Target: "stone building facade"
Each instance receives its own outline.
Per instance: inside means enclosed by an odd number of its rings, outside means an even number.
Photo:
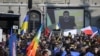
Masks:
[[[8,13],[9,10],[11,10],[15,13],[12,14],[16,14],[20,15],[19,20],[19,26],[21,26],[24,18],[28,11],[33,10],[34,11],[35,10],[40,12],[41,14],[41,22],[45,22],[43,23],[45,24],[46,13],[45,15],[47,6],[59,6],[74,7],[80,7],[80,6],[84,7],[86,11],[85,14],[85,20],[86,18],[85,22],[85,26],[92,25],[92,26],[96,26],[100,27],[100,25],[98,25],[100,21],[100,0],[32,0],[32,7],[30,10],[28,7],[28,3],[29,5],[28,0],[0,0],[0,13]]]

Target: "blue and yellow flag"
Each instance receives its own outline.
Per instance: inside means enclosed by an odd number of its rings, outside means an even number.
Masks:
[[[21,35],[24,35],[24,32],[25,34],[28,28],[28,25],[29,15],[26,15],[26,16],[23,22],[21,29]]]

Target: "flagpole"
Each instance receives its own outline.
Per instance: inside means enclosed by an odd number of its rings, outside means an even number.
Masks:
[[[48,41],[50,41],[51,40],[52,30],[51,33],[50,33]]]
[[[100,32],[98,26],[97,29],[100,36]]]

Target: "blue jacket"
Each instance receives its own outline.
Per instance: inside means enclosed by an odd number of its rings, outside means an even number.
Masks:
[[[66,56],[67,52],[65,51],[63,51],[61,55],[62,56]]]
[[[71,51],[71,56],[79,56],[81,54],[79,52],[75,51]]]
[[[90,52],[88,52],[84,55],[87,56],[94,56],[94,54]]]
[[[56,56],[57,53],[60,52],[60,49],[56,47],[55,47],[53,51],[53,55],[54,54],[53,56]]]

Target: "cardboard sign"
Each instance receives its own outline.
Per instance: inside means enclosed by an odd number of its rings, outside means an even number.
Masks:
[[[13,29],[18,29],[18,26],[17,25],[13,25]]]

